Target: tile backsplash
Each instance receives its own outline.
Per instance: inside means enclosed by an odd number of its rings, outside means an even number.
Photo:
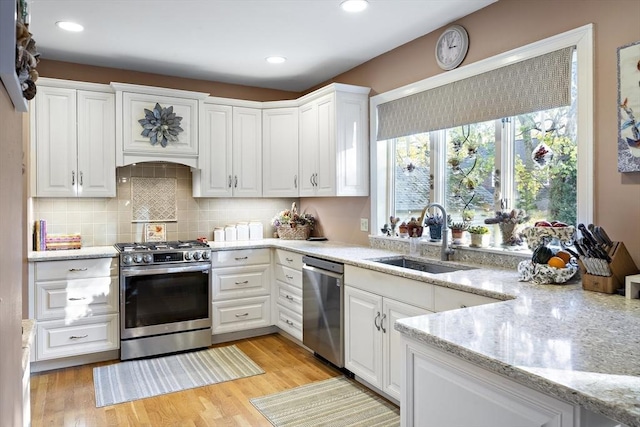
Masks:
[[[132,206],[131,178],[138,177],[155,178],[176,178],[177,222],[166,222],[167,240],[186,240],[204,236],[213,241],[213,228],[244,221],[258,220],[263,223],[264,237],[272,237],[273,228],[270,224],[272,218],[280,211],[289,207],[299,199],[267,198],[192,198],[192,175],[189,167],[172,163],[142,163],[123,167],[117,168],[117,194],[115,198],[33,198],[31,218],[35,220],[43,219],[47,221],[47,229],[49,233],[81,233],[83,246],[94,246],[111,245],[118,242],[143,241],[144,223],[133,223]]]

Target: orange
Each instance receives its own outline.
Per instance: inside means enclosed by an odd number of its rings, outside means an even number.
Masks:
[[[556,256],[554,256],[548,261],[548,265],[552,267],[559,268],[564,268],[566,264],[564,260],[560,257]]]
[[[565,266],[569,262],[571,258],[571,254],[568,252],[563,250],[559,250],[555,255],[555,256],[560,258],[565,262]]]

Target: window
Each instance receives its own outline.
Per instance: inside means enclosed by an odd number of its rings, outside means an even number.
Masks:
[[[509,58],[534,56],[573,44],[576,48],[573,61],[571,105],[542,111],[422,133],[376,142],[376,134],[372,135],[372,146],[377,154],[372,162],[372,218],[374,229],[379,229],[392,214],[406,220],[413,216],[418,217],[428,202],[444,203],[453,221],[477,224],[494,215],[496,210],[518,208],[527,210],[532,220],[547,218],[574,224],[591,221],[593,180],[592,155],[592,42],[591,25],[569,32],[466,67],[372,98],[372,121],[374,130],[378,123],[378,105],[429,89],[442,87],[444,78],[450,83],[503,66]]]

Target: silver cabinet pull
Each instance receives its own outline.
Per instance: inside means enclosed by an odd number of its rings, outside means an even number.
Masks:
[[[73,336],[71,336],[68,338],[73,340],[87,338],[88,336],[89,335],[75,336],[71,335]]]
[[[313,173],[310,177],[310,183],[313,187],[314,185],[313,178],[314,174]]]
[[[285,319],[285,323],[286,323],[291,326],[294,326],[293,322],[289,321],[291,320]]]
[[[298,176],[296,175],[294,175],[294,188],[298,189],[296,188],[298,188],[297,182]]]
[[[292,276],[288,276],[290,275],[285,274],[285,277],[290,280],[291,280],[295,277]]]
[[[245,260],[249,258],[246,256],[244,257],[235,257],[234,259],[237,261]]]
[[[83,184],[83,173],[81,170],[79,173],[79,185],[82,186]]]
[[[236,285],[244,285],[249,283],[249,281],[247,280],[240,282],[235,282]]]
[[[285,258],[286,261],[290,263],[294,261],[293,259],[289,258]]]
[[[77,272],[86,271],[89,269],[87,268],[71,268],[67,271],[72,272]]]
[[[72,186],[76,185],[75,184],[75,171],[72,171]]]
[[[377,315],[374,320],[374,324],[378,331],[380,331],[381,330],[380,326],[377,322],[381,315],[381,313],[379,312],[377,312]]]
[[[382,318],[380,323],[381,327],[383,333],[386,333],[386,329],[384,328],[383,323],[385,320],[387,316],[386,313],[382,315]]]
[[[236,174],[234,181],[234,188],[237,188],[238,186],[238,178]]]
[[[232,175],[229,175],[228,178],[228,187],[231,188],[232,188]]]
[[[460,308],[467,308],[467,305],[462,304],[461,303]]]
[[[242,317],[245,317],[249,315],[249,314],[250,313],[246,312],[241,314],[237,314],[234,316],[238,318]]]
[[[293,302],[294,300],[294,298],[289,295],[285,295],[285,298]]]
[[[71,297],[67,299],[70,301],[77,301],[84,300],[87,298],[83,297]]]

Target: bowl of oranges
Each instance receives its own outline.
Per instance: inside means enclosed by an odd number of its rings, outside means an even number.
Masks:
[[[540,246],[534,250],[531,260],[521,261],[518,266],[519,281],[527,281],[538,284],[562,284],[567,282],[578,272],[578,266],[575,260],[569,252],[562,250],[555,251],[547,246]]]

